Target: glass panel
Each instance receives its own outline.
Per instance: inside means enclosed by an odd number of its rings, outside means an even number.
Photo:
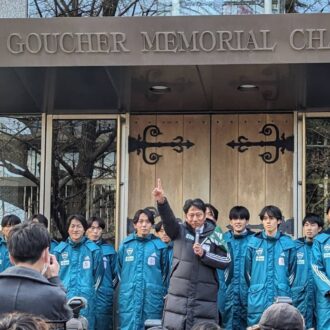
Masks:
[[[8,117],[0,117],[0,219],[6,214],[15,214],[23,220],[38,212],[39,208],[40,167],[41,131],[41,116],[20,116]]]
[[[83,0],[74,2],[67,0],[65,6],[60,5],[61,1],[55,0],[51,5],[50,1],[46,6],[42,3],[46,0],[29,0],[29,4],[28,17],[77,16],[81,17],[88,16],[107,16],[115,14],[117,16],[182,16],[213,15],[236,14],[242,15],[247,14],[257,14],[264,13],[264,1],[258,0],[202,0],[198,1],[194,0],[141,0],[132,2],[132,0],[125,0],[113,1],[111,10],[105,6],[101,0]],[[321,2],[317,2],[307,8],[302,5],[293,8],[305,12],[317,12],[322,10],[320,9],[328,10],[328,4],[325,0],[321,0]],[[272,13],[284,13],[285,7],[285,1],[277,0],[272,0]],[[115,13],[112,10],[116,8]],[[287,10],[292,9],[292,6]]]
[[[330,118],[308,118],[306,122],[306,212],[313,212],[323,216],[326,209],[328,199],[330,199],[330,187],[329,183],[330,167]]]
[[[66,228],[66,220],[69,215],[74,214],[83,214],[87,218],[91,216],[98,216],[104,219],[106,223],[106,237],[114,242],[115,230],[116,172],[116,147],[117,121],[113,120],[53,120],[53,144],[52,155],[53,159],[52,178],[52,217],[58,229],[63,237],[67,237]]]

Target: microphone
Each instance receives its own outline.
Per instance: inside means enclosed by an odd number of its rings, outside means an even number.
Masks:
[[[201,232],[201,228],[199,227],[198,226],[195,230],[195,242],[193,243],[198,244],[199,244],[199,240]]]

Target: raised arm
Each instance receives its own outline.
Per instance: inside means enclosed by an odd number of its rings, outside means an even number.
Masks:
[[[180,231],[180,226],[176,219],[176,218],[166,198],[165,197],[164,191],[161,184],[161,180],[157,178],[157,186],[153,189],[152,194],[157,204],[158,211],[160,215],[163,222],[164,228],[167,235],[173,240],[177,237]]]

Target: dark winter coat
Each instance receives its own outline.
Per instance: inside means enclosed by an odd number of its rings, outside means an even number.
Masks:
[[[48,280],[45,277],[35,270],[24,267],[15,266],[9,268],[0,274],[0,290],[1,294],[0,305],[0,314],[7,313],[15,311],[35,314],[52,321],[68,320],[72,314],[71,310],[66,306],[66,295],[64,290],[58,277],[55,277]]]
[[[199,240],[202,245],[205,252],[202,257],[195,255],[192,248],[195,241],[195,230],[187,223],[179,223],[173,213],[167,201],[162,204],[158,204],[158,210],[163,222],[165,231],[174,243],[173,254],[173,260],[169,288],[165,304],[163,318],[163,326],[169,330],[173,329],[177,330],[186,329],[190,329],[195,324],[202,321],[213,321],[218,323],[217,297],[218,285],[218,280],[216,272],[216,268],[220,268],[225,269],[230,263],[230,255],[214,243],[208,240],[208,236],[212,234],[215,228],[215,224],[207,220],[204,224],[204,228]]]

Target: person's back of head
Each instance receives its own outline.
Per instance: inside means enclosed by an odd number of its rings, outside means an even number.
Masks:
[[[8,314],[4,314],[0,320],[0,330],[48,330],[49,328],[46,322],[41,318],[30,314],[22,313],[12,313]]]
[[[300,313],[297,308],[296,308],[290,304],[286,303],[275,303],[269,307],[264,311],[260,320],[259,325],[260,330],[305,330],[304,318]]]
[[[221,329],[219,325],[217,323],[210,321],[201,321],[203,322],[199,322],[192,327],[191,330],[219,330]]]
[[[35,264],[34,263],[39,260],[43,252],[46,248],[50,246],[50,237],[48,232],[46,228],[43,224],[37,223],[24,223],[16,226],[12,229],[9,235],[8,240],[8,249],[11,256],[15,262]]]

